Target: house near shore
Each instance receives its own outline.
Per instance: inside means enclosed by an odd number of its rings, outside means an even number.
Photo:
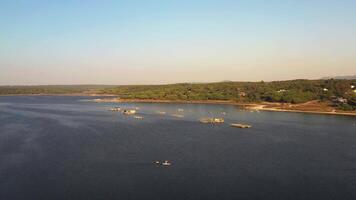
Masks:
[[[352,84],[350,87],[353,91],[353,93],[356,93],[356,86]]]
[[[239,96],[241,97],[245,97],[247,94],[244,92],[239,92]]]
[[[338,104],[342,103],[340,104],[346,104],[348,102],[347,99],[346,99],[342,97],[337,97],[333,96],[332,98],[331,96],[331,101],[335,103],[340,103]]]
[[[276,92],[278,93],[282,93],[288,91],[285,89],[281,89]]]
[[[340,103],[347,103],[347,99],[340,97],[338,99],[339,104]]]

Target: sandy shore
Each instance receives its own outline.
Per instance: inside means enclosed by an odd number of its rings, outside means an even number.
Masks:
[[[130,99],[108,98],[103,99],[95,99],[92,101],[99,103],[142,103],[179,103],[202,104],[212,104],[229,105],[233,105],[240,106],[246,109],[253,110],[258,110],[278,112],[290,112],[305,113],[318,114],[339,115],[356,116],[356,111],[351,111],[349,112],[337,110],[333,107],[325,103],[314,101],[309,102],[301,104],[274,103],[265,102],[259,103],[239,103],[231,101],[205,100],[207,101],[193,101],[171,100],[167,100],[145,99]]]
[[[338,111],[313,111],[304,110],[288,109],[276,108],[266,107],[266,105],[255,105],[257,106],[253,106],[247,107],[247,109],[256,110],[270,111],[279,112],[292,112],[303,113],[320,114],[337,115],[343,115],[352,116],[356,116],[356,112],[352,112]]]

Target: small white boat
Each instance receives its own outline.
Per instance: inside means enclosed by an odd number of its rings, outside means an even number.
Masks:
[[[251,125],[243,124],[236,124],[234,123],[229,125],[232,127],[241,128],[251,128],[252,126]]]
[[[127,115],[131,115],[136,114],[136,110],[132,109],[127,109],[129,110],[125,110],[124,109],[123,114]]]
[[[157,114],[164,115],[167,113],[163,111],[157,111]]]
[[[172,164],[170,162],[166,160],[167,161],[162,162],[161,165],[166,166],[171,166]]]
[[[179,107],[178,112],[184,112],[184,109],[180,108]]]
[[[184,116],[185,115],[173,114],[171,116],[179,118],[183,118]]]
[[[136,119],[143,119],[143,117],[141,116],[132,116]]]
[[[170,166],[173,164],[167,160],[163,161],[165,162],[155,161],[154,160],[154,164],[164,166]]]

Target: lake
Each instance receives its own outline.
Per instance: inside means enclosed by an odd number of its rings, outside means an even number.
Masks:
[[[250,112],[231,105],[132,103],[93,103],[85,100],[93,97],[49,96],[2,96],[0,100],[0,200],[13,200],[21,199],[32,200],[53,200],[128,199],[132,200],[151,199],[203,200],[214,199],[218,200],[229,199],[303,199],[322,200],[333,199],[352,200],[356,199],[356,117],[276,112]],[[144,119],[138,119],[108,110],[116,105],[125,108],[139,108],[138,113]],[[198,122],[201,117],[223,117],[226,123],[218,125],[204,124]],[[229,123],[241,123],[252,124],[251,129],[239,129],[230,127]],[[170,160],[173,166],[166,167],[155,165],[154,160]],[[184,115],[183,119],[172,115],[174,114]],[[166,112],[164,116],[157,111]]]

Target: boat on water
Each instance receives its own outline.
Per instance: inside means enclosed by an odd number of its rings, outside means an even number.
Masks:
[[[220,123],[224,123],[224,119],[222,118],[204,118],[200,119],[200,122],[203,123],[209,123],[213,124]]]
[[[143,119],[143,117],[141,116],[133,116],[133,118],[138,119]]]
[[[252,126],[251,125],[243,124],[234,123],[229,125],[232,127],[241,128],[251,128]]]
[[[163,111],[157,111],[157,114],[164,115],[167,113]]]
[[[183,118],[184,116],[185,115],[176,114],[172,114],[171,116],[179,118]]]
[[[166,160],[167,161],[162,162],[161,165],[166,166],[171,166],[172,164],[170,162]]]
[[[184,112],[184,109],[180,108],[179,107],[178,112]]]
[[[127,115],[131,115],[136,114],[136,110],[132,109],[127,109],[123,111],[123,114]]]
[[[121,111],[121,108],[119,107],[116,107],[112,108],[108,111],[117,112]]]
[[[167,160],[163,161],[165,162],[155,161],[154,160],[154,164],[164,166],[170,166],[173,164]]]

